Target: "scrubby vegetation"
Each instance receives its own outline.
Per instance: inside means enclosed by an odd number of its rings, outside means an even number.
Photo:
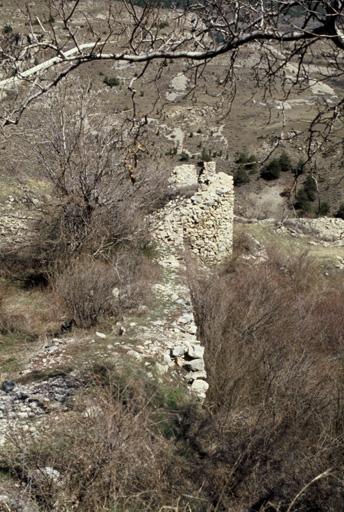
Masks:
[[[305,160],[299,159],[297,163],[294,163],[287,152],[283,151],[280,155],[267,161],[260,169],[259,175],[263,180],[270,181],[278,180],[283,173],[290,173],[294,176],[293,180],[296,185],[295,193],[291,194],[288,188],[282,194],[282,196],[291,198],[290,207],[294,207],[301,215],[312,216],[326,216],[330,211],[330,204],[326,201],[320,199],[316,177],[312,174],[308,174],[300,185],[298,180],[305,172]],[[252,177],[257,171],[259,164],[259,159],[256,155],[250,154],[245,149],[237,157],[235,161],[236,167],[233,173],[234,185],[239,187],[246,184],[250,183]]]
[[[335,217],[339,218],[344,219],[344,204],[341,204],[335,214]]]
[[[124,163],[125,150],[121,145],[121,134],[106,127],[106,117],[101,114],[90,119],[87,115],[87,104],[93,97],[81,91],[78,109],[70,111],[66,106],[68,91],[52,99],[50,124],[51,130],[45,130],[44,138],[38,129],[34,131],[34,138],[27,141],[28,156],[42,171],[49,186],[49,195],[40,198],[35,207],[30,225],[30,236],[21,242],[2,247],[0,255],[2,276],[25,287],[46,286],[53,289],[68,318],[81,328],[93,325],[104,315],[118,314],[126,308],[131,308],[147,295],[145,291],[156,274],[156,265],[150,255],[155,252],[146,220],[147,214],[160,207],[166,192],[166,176],[152,172],[140,174],[140,169],[134,177]],[[116,302],[111,294],[114,287],[118,287],[121,300]]]
[[[318,189],[316,180],[314,176],[308,175],[302,185],[297,191],[294,206],[303,215],[314,215],[323,216],[328,214],[330,210],[330,205],[325,201],[320,201]]]
[[[260,174],[263,179],[268,180],[274,180],[279,178],[280,177],[281,169],[280,163],[278,159],[274,159],[269,162],[263,167]]]
[[[262,168],[260,174],[263,179],[268,180],[274,180],[279,178],[282,172],[293,172],[294,168],[291,160],[288,154],[284,150],[281,155],[278,157],[268,161],[266,165]]]
[[[105,77],[103,81],[105,85],[106,85],[111,88],[119,86],[120,82],[120,80],[116,77]]]
[[[235,162],[237,167],[234,173],[234,186],[240,186],[250,182],[250,175],[255,173],[257,170],[257,157],[252,154],[248,154],[246,150],[239,154]]]
[[[293,163],[289,155],[285,150],[280,155],[267,161],[267,163],[260,168],[260,177],[268,181],[276,180],[280,177],[282,172],[290,172],[296,176],[298,176],[303,173],[304,164],[301,159],[295,166]],[[259,165],[259,159],[255,154],[250,154],[245,150],[240,152],[235,161],[236,167],[234,174],[234,184],[237,186],[243,185],[250,182],[250,175],[254,174],[257,172]]]
[[[13,29],[11,25],[9,24],[5,24],[2,30],[3,34],[9,34],[13,32]]]
[[[24,433],[14,436],[1,455],[1,466],[9,468],[11,475],[30,485],[33,496],[40,504],[42,510],[77,510],[87,512],[114,510],[157,510],[164,505],[179,503],[182,510],[189,503],[198,503],[198,497],[187,496],[187,491],[192,492],[191,481],[183,480],[187,475],[187,458],[182,452],[182,445],[176,446],[178,436],[182,431],[183,417],[189,407],[187,399],[178,388],[159,385],[138,367],[117,368],[113,365],[107,364],[90,369],[83,377],[88,384],[75,402],[72,412],[61,422],[53,423],[41,431],[39,438]],[[54,479],[44,472],[44,467],[51,467],[59,477]]]
[[[325,280],[316,265],[304,255],[289,259],[272,253],[268,262],[251,266],[241,262],[227,264],[218,275],[207,278],[193,290],[198,323],[206,348],[206,363],[210,387],[207,399],[212,411],[212,420],[218,429],[212,452],[218,456],[218,469],[223,479],[212,479],[214,493],[218,481],[217,493],[221,495],[223,510],[231,509],[236,495],[246,510],[262,510],[269,501],[271,510],[287,510],[294,496],[317,476],[330,471],[331,475],[316,482],[298,498],[296,510],[338,510],[343,499],[343,488],[339,480],[343,469],[342,448],[343,431],[341,398],[344,390],[341,376],[343,344],[343,306],[341,284]]]
[[[238,510],[287,512],[317,510],[332,512],[340,510],[344,497],[341,475],[344,467],[343,450],[343,384],[342,373],[344,318],[341,283],[323,276],[321,269],[305,254],[288,258],[270,250],[268,261],[250,266],[238,256],[208,276],[195,267],[189,269],[193,292],[193,299],[201,336],[206,348],[205,357],[210,388],[203,408],[176,385],[152,378],[142,367],[108,363],[94,366],[81,375],[82,389],[61,421],[53,419],[33,435],[19,431],[12,435],[0,452],[0,464],[2,471],[29,489],[42,510],[100,512],[111,510],[161,511],[168,509],[199,512]]]

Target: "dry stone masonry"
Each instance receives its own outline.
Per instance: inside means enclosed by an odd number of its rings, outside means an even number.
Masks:
[[[173,367],[181,368],[192,391],[203,399],[208,387],[203,356],[204,349],[197,336],[197,329],[194,319],[189,288],[185,283],[181,282],[185,263],[183,256],[185,250],[190,250],[204,266],[210,266],[219,263],[232,252],[233,213],[234,194],[232,177],[222,173],[216,173],[215,162],[208,162],[199,168],[194,165],[181,165],[174,170],[171,180],[171,187],[176,198],[169,202],[164,209],[155,214],[152,219],[155,235],[160,251],[160,264],[166,271],[165,285],[160,285],[159,293],[169,296],[171,301],[166,311],[175,309],[179,314],[176,320],[171,324],[162,320],[169,315],[163,314],[161,320],[164,340],[168,350],[163,354],[166,371]]]
[[[232,176],[222,173],[216,173],[215,162],[204,163],[204,167],[200,172],[199,179],[199,190],[191,197],[189,205],[188,211],[183,219],[183,233],[185,244],[206,264],[219,263],[231,253],[232,247],[233,215],[233,207],[234,197]]]
[[[179,197],[169,203],[165,209],[157,215],[157,236],[161,241],[171,244],[180,249],[189,249],[206,265],[212,265],[220,262],[231,253],[233,238],[233,212],[234,200],[233,177],[223,173],[216,173],[216,162],[204,162],[203,167],[198,168],[194,165],[181,165],[174,170],[171,181],[171,186]],[[183,197],[184,193],[195,191],[190,198]]]
[[[170,202],[164,210],[159,213],[157,221],[157,237],[165,243],[174,243],[175,247],[182,249],[190,249],[204,264],[209,265],[219,263],[232,252],[234,191],[233,186],[233,177],[223,173],[216,173],[216,162],[205,162],[199,170],[195,165],[183,165],[175,168],[171,181],[171,186],[180,197]],[[183,197],[183,193],[194,191],[193,195],[189,198]]]

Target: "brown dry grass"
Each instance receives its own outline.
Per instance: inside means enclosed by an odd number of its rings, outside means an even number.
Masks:
[[[218,460],[215,478],[213,474],[214,467],[210,464],[212,479],[212,491],[226,511],[237,500],[245,506],[251,505],[251,510],[263,510],[268,501],[273,504],[269,510],[285,510],[288,503],[299,490],[320,473],[332,468],[334,477],[318,482],[299,498],[297,510],[339,510],[344,490],[335,478],[340,476],[344,466],[342,455],[343,443],[342,401],[344,394],[343,367],[344,347],[344,303],[342,297],[342,283],[325,280],[316,264],[304,255],[287,259],[272,253],[268,262],[256,265],[242,263],[228,264],[216,274],[194,282],[194,300],[197,320],[205,347],[205,355],[209,386],[207,401],[212,417],[212,428],[203,442]]]
[[[29,340],[56,330],[63,319],[63,313],[53,293],[47,289],[43,292],[38,289],[31,289],[27,290],[19,289],[15,286],[2,281],[0,284],[0,334],[4,335],[11,334],[19,335],[25,339]]]
[[[248,264],[237,258],[209,276],[193,275],[193,296],[197,319],[206,350],[205,357],[210,387],[203,411],[195,404],[185,402],[173,387],[166,390],[139,369],[123,374],[111,366],[96,369],[84,379],[85,388],[73,406],[73,411],[52,422],[38,436],[16,435],[2,454],[2,467],[28,486],[43,510],[66,511],[146,511],[167,510],[209,512],[234,510],[256,512],[286,512],[297,495],[293,510],[335,512],[341,509],[344,493],[341,477],[344,467],[343,378],[344,304],[342,298],[342,282],[326,279],[314,262],[304,255],[287,259],[275,253],[266,263]],[[49,479],[34,479],[31,474],[42,475],[44,467],[52,467],[60,472],[63,485],[57,485]]]
[[[139,368],[117,370],[109,365],[95,368],[87,377],[88,386],[75,402],[73,411],[60,420],[55,420],[47,427],[40,431],[39,437],[21,432],[14,433],[1,455],[1,465],[22,482],[40,505],[40,509],[46,511],[54,510],[59,511],[72,510],[87,512],[104,511],[155,511],[168,504],[177,504],[177,510],[190,510],[187,505],[189,498],[181,496],[191,483],[183,480],[185,461],[176,453],[175,440],[171,437],[178,410],[182,411],[186,403],[183,398],[177,406],[175,402],[176,389],[162,388],[146,377]],[[46,466],[60,473],[60,478],[54,480],[45,471]]]

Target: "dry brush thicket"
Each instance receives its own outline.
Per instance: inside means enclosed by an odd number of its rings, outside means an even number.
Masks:
[[[159,510],[161,506],[180,502],[184,505],[190,500],[180,495],[181,488],[192,491],[191,483],[186,481],[186,461],[176,448],[173,436],[187,403],[181,392],[176,388],[164,388],[151,379],[138,367],[117,369],[112,365],[97,366],[84,376],[87,385],[74,404],[74,411],[61,421],[54,421],[37,437],[20,433],[13,434],[1,457],[2,466],[24,483],[43,510],[78,510],[88,512],[116,510],[120,511]],[[54,468],[60,476],[53,481],[44,471],[44,467]]]
[[[19,242],[2,243],[0,258],[2,276],[16,281],[27,287],[41,285],[53,286],[66,310],[66,315],[80,327],[90,327],[104,314],[118,314],[121,309],[137,306],[143,298],[150,282],[156,277],[156,266],[152,257],[154,250],[146,219],[147,215],[163,203],[167,185],[166,174],[140,162],[132,169],[128,169],[125,160],[128,150],[128,139],[133,142],[123,125],[116,126],[113,119],[96,106],[96,98],[87,90],[81,88],[77,97],[73,88],[66,88],[50,98],[50,104],[44,109],[38,122],[33,115],[32,126],[26,128],[25,137],[18,136],[20,151],[26,155],[26,165],[32,165],[48,185],[49,193],[34,199],[29,215],[28,229]],[[111,293],[117,287],[117,300]]]
[[[299,499],[296,510],[339,510],[343,497],[341,477],[343,469],[343,332],[344,304],[342,298],[343,281],[326,280],[317,265],[304,255],[292,258],[283,257],[273,252],[266,263],[251,266],[245,262],[225,265],[218,275],[194,285],[194,301],[196,308],[196,317],[205,346],[205,357],[209,386],[207,399],[217,430],[213,448],[219,459],[220,476],[213,487],[220,496],[222,485],[233,492],[222,499],[229,509],[234,496],[243,496],[252,503],[257,500],[256,510],[265,503],[272,502],[270,510],[286,510],[289,500],[317,475],[331,469],[332,475],[312,486]]]
[[[342,282],[324,278],[320,269],[305,255],[288,259],[270,252],[270,261],[254,265],[234,260],[210,276],[202,276],[199,269],[190,271],[195,309],[205,347],[209,392],[203,408],[172,387],[150,378],[140,367],[119,369],[110,365],[94,368],[85,378],[86,386],[62,423],[55,420],[37,437],[19,433],[13,435],[1,453],[2,468],[29,488],[44,510],[106,511],[111,510],[170,510],[203,512],[218,511],[283,512],[312,510],[334,512],[340,511],[344,496],[342,474],[344,466],[343,451],[343,319]],[[60,473],[57,481],[37,479],[37,469],[52,467]]]

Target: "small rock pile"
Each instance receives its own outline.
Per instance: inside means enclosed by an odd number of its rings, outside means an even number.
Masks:
[[[12,214],[9,208],[12,204],[12,202],[8,202],[5,206],[0,206],[0,247],[4,246],[9,247],[22,242],[23,238],[26,239],[29,237],[29,233],[27,217],[28,217],[28,212],[14,210]]]
[[[70,375],[52,377],[40,382],[35,382],[27,384],[18,384],[12,381],[5,381],[1,383],[0,398],[0,443],[5,441],[5,433],[17,426],[21,424],[29,428],[27,420],[41,417],[52,412],[66,410],[68,407],[68,401],[74,394],[80,385],[80,383],[76,376]],[[30,427],[34,428],[33,423]]]
[[[289,219],[284,222],[283,228],[290,231],[291,233],[299,236],[301,235],[310,236],[323,243],[328,242],[339,246],[344,245],[344,220],[339,218],[323,217],[322,218],[312,219]]]
[[[206,381],[207,376],[203,359],[204,351],[204,347],[199,344],[192,344],[188,345],[184,344],[173,346],[170,353],[171,358],[178,367],[181,367],[186,370],[185,378],[190,386],[191,384],[191,390],[200,395],[205,395],[208,388],[208,384]]]

